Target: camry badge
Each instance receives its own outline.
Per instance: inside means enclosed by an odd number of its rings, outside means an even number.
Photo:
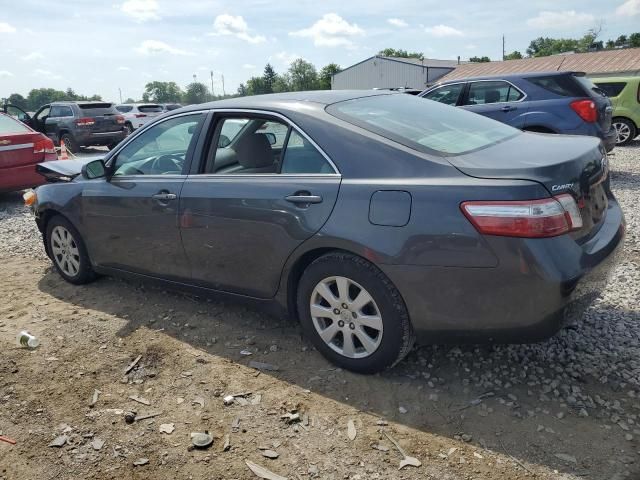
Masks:
[[[555,192],[561,190],[570,189],[573,187],[574,183],[566,183],[568,184],[554,185],[551,187],[552,191]]]

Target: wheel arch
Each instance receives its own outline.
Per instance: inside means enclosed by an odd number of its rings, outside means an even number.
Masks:
[[[540,133],[549,133],[553,134],[557,133],[557,132],[547,126],[541,125],[528,125],[522,128],[523,132],[524,131]]]
[[[42,235],[45,251],[48,257],[51,258],[51,253],[49,250],[48,241],[47,237],[48,225],[53,217],[60,216],[66,220],[77,229],[77,227],[71,219],[60,211],[54,208],[46,208],[39,213],[39,216],[36,221],[38,227]]]
[[[638,125],[632,118],[622,115],[617,115],[619,116],[614,116],[612,119],[612,123],[617,119],[621,119],[629,122],[635,127],[636,131],[640,130]]]

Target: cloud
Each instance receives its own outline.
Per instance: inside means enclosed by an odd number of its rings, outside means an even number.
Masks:
[[[640,0],[627,0],[616,8],[615,14],[621,16],[631,16],[640,15]]]
[[[595,21],[595,17],[590,14],[576,12],[574,9],[569,11],[554,12],[552,11],[542,11],[535,17],[528,19],[526,22],[528,26],[540,29],[561,29],[570,28],[592,23]]]
[[[159,7],[156,0],[126,0],[121,6],[122,12],[131,17],[138,22],[145,22],[151,20],[156,20],[160,19],[160,15],[158,13]]]
[[[62,76],[58,74],[52,72],[48,70],[42,69],[35,69],[32,75],[35,76],[41,77],[45,79],[54,80],[58,80],[62,78]]]
[[[44,57],[44,55],[40,52],[34,51],[22,57],[22,60],[27,61],[31,61],[41,59],[45,58]]]
[[[0,70],[0,78],[5,77],[13,77],[14,75],[14,74],[8,71],[4,70]]]
[[[407,27],[408,23],[401,19],[395,18],[389,18],[387,21],[390,25],[401,28]]]
[[[120,66],[116,68],[118,69],[116,70],[121,71],[129,71],[132,69],[126,66]]]
[[[477,45],[473,44],[468,44],[464,46],[464,48],[469,50],[473,50],[477,49]]]
[[[284,51],[283,51],[276,53],[274,57],[284,65],[288,66],[294,61],[298,59],[302,59],[303,57],[301,55]]]
[[[235,16],[228,14],[221,14],[216,17],[214,21],[214,32],[210,35],[219,36],[232,36],[252,44],[262,43],[266,41],[265,37],[261,35],[251,35],[250,30],[246,22],[242,16]]]
[[[256,65],[247,63],[246,63],[242,65],[242,68],[252,70],[257,68]]]
[[[184,50],[177,48],[171,46],[164,42],[157,40],[144,40],[136,50],[137,52],[144,55],[148,55],[162,53],[166,53],[174,55],[193,55],[193,54]]]
[[[12,33],[16,32],[16,28],[9,24],[5,22],[0,22],[0,33]]]
[[[312,38],[315,46],[327,46],[331,47],[342,46],[352,46],[353,44],[350,37],[361,36],[365,34],[364,30],[360,28],[357,24],[350,24],[340,16],[334,13],[323,14],[321,19],[315,22],[311,27],[288,33],[292,36]]]
[[[456,28],[441,24],[434,26],[425,28],[426,32],[435,37],[449,37],[462,36],[465,34]]]

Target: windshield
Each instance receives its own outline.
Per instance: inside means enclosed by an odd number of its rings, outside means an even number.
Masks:
[[[369,131],[419,151],[446,156],[462,154],[487,147],[518,135],[520,131],[504,124],[464,110],[421,98],[402,94],[393,94],[360,98],[332,104],[325,109],[329,114]]]

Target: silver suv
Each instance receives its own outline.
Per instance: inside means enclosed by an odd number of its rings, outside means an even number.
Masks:
[[[141,104],[125,104],[117,105],[116,108],[125,118],[125,127],[128,131],[129,134],[138,128],[143,126],[155,117],[164,113],[163,106],[159,104],[147,103]]]

